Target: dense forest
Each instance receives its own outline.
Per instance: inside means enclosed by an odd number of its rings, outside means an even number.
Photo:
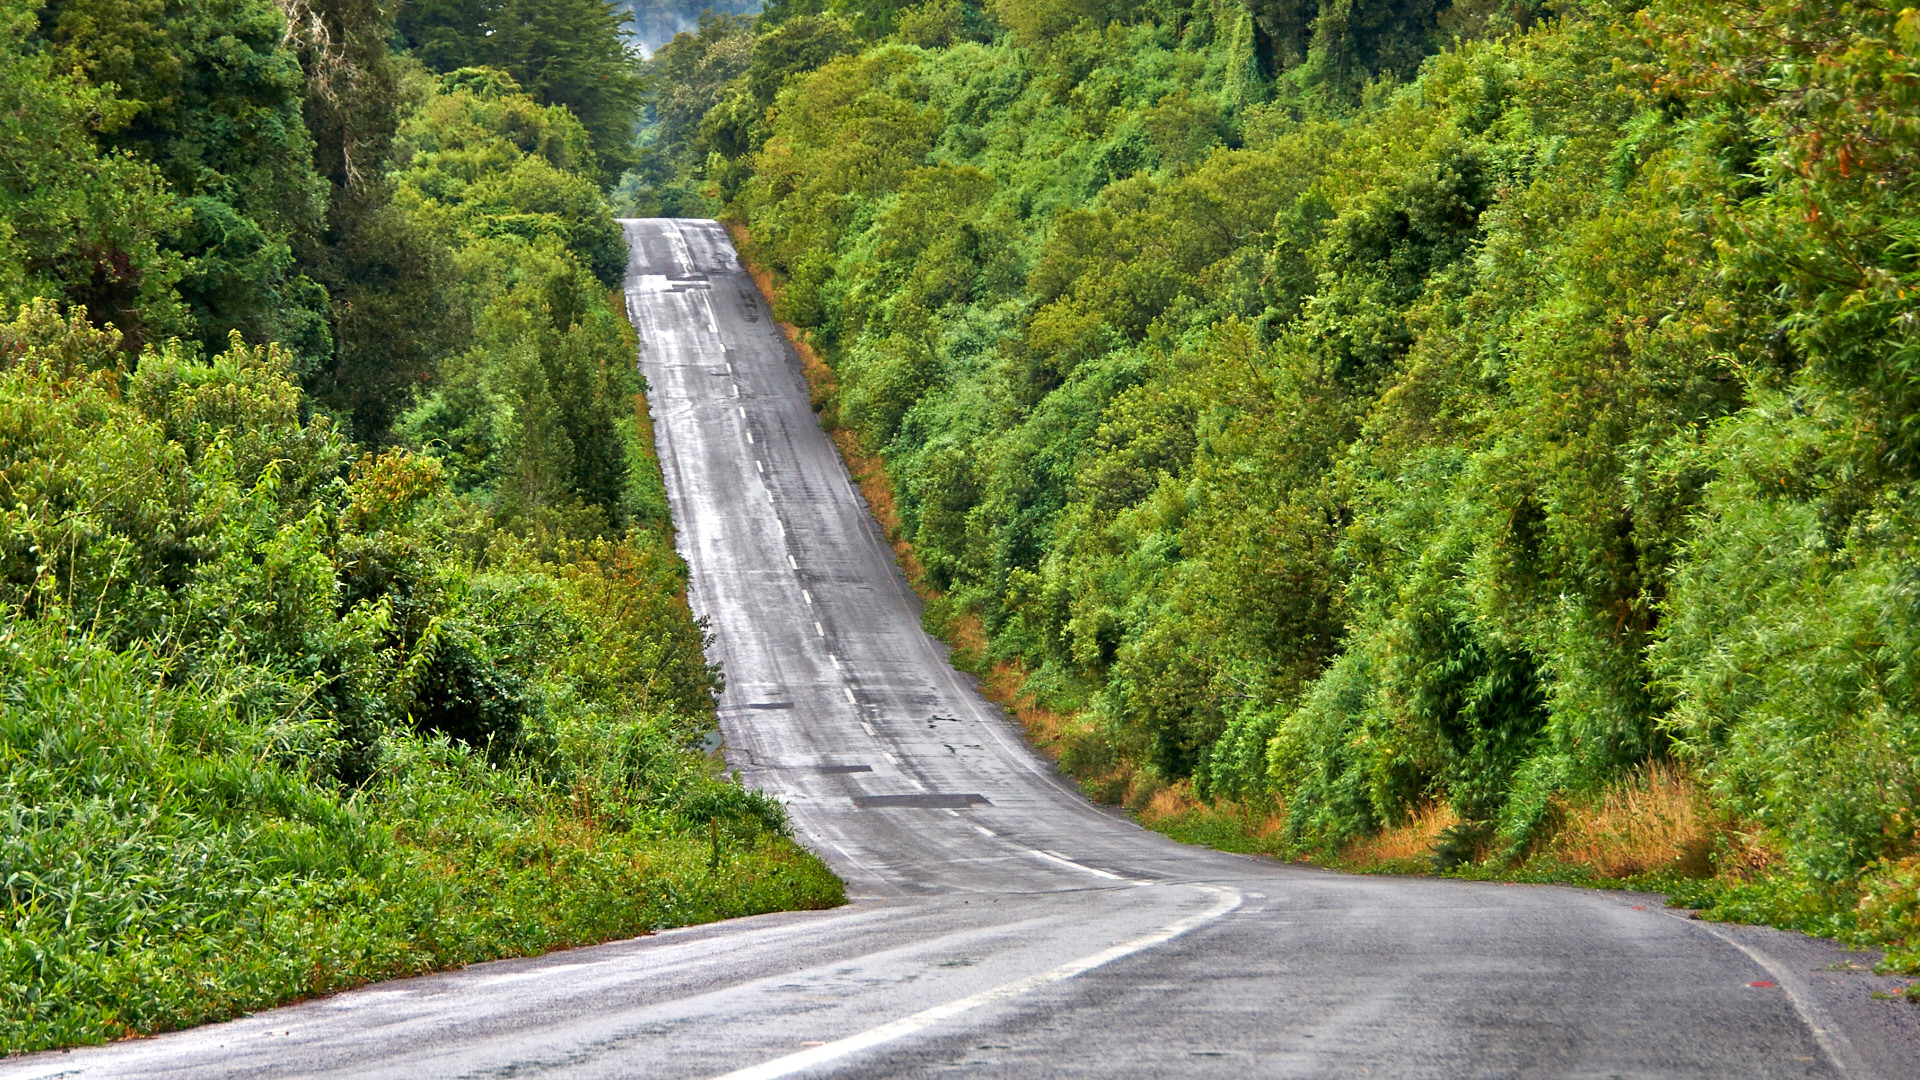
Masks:
[[[690,32],[698,34],[701,17],[752,15],[761,9],[761,0],[622,0],[614,6],[626,14],[633,43],[644,53],[651,54],[680,34]]]
[[[723,213],[776,282],[779,311],[831,365],[824,417],[881,458],[934,625],[966,641],[1094,794],[1170,821],[1239,823],[1231,842],[1337,862],[1411,836],[1453,872],[1659,881],[1722,915],[1764,918],[1893,944],[1892,964],[1920,964],[1920,578],[1920,189],[1920,14],[1891,3],[1665,0],[928,0],[922,3],[776,0],[759,19],[710,17],[654,54],[646,144],[617,196],[636,210]]]
[[[701,752],[719,683],[687,605],[619,291],[627,254],[604,192],[639,156],[632,136],[646,84],[613,9],[597,0],[0,0],[0,605],[0,906],[0,1054],[150,1032],[387,977],[738,914],[839,903],[840,883],[788,838],[782,808],[717,776]]]

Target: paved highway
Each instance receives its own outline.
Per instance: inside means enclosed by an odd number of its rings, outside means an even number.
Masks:
[[[697,610],[709,617],[728,682],[720,713],[729,763],[789,804],[799,833],[848,881],[852,903],[837,911],[766,916],[387,984],[156,1039],[0,1064],[5,1077],[814,1077],[1920,1077],[1920,1009],[1869,997],[1892,982],[1855,970],[1867,959],[1799,935],[1691,921],[1646,896],[1572,889],[1340,875],[1180,846],[1092,806],[1056,778],[920,629],[917,604],[811,411],[797,363],[718,225],[701,220],[629,221],[628,309],[640,334],[661,456]]]

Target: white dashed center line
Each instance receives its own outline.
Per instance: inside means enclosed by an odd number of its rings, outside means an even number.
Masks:
[[[1029,853],[1044,860],[1076,869],[1101,878],[1112,880],[1127,880],[1120,875],[1081,864],[1055,852],[1036,849],[1029,849]]]

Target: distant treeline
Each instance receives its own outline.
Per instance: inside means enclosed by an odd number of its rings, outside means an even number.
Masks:
[[[619,292],[627,251],[603,189],[629,165],[644,82],[611,8],[597,0],[301,0],[0,0],[0,731],[0,1054],[151,1032],[401,974],[645,932],[658,926],[838,901],[839,883],[787,839],[781,807],[718,778],[696,749],[712,725],[717,679],[686,601]]]
[[[702,15],[736,16],[757,14],[762,6],[762,0],[621,0],[615,6],[628,14],[634,43],[647,54],[653,53],[680,33],[697,33]]]
[[[939,619],[971,614],[1041,706],[1080,717],[1063,762],[1103,795],[1137,806],[1167,786],[1225,805],[1270,807],[1281,823],[1276,850],[1326,854],[1444,809],[1443,860],[1501,865],[1548,856],[1564,822],[1620,786],[1680,775],[1715,823],[1714,849],[1674,860],[1675,872],[1718,871],[1721,910],[1873,935],[1920,952],[1920,700],[1920,16],[1893,3],[1342,0],[934,0],[908,5],[794,0],[749,20],[710,20],[653,56],[655,140],[621,195],[638,207],[724,210],[783,289],[780,315],[811,332],[839,379],[833,416],[884,457]]]

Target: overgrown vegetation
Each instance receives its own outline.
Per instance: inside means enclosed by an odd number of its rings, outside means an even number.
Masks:
[[[383,978],[741,914],[840,903],[840,883],[789,838],[782,808],[717,776],[697,747],[712,725],[717,676],[687,605],[618,290],[626,251],[601,187],[628,153],[639,78],[606,5],[438,9],[417,54],[398,50],[393,7],[355,2],[94,4],[87,0],[0,0],[0,606],[0,881],[0,1054],[159,1031]]]
[[[1385,843],[1467,872],[1651,874],[1718,912],[1864,936],[1912,967],[1920,870],[1913,434],[1920,15],[1888,3],[1413,4],[1283,4],[1254,0],[1066,0],[857,4],[773,4],[756,25],[713,20],[661,50],[652,165],[623,189],[635,205],[724,207],[777,280],[781,309],[833,367],[828,417],[885,460],[900,525],[946,630],[980,627],[979,665],[1045,720],[1055,751],[1092,792],[1216,840],[1331,860]]]

